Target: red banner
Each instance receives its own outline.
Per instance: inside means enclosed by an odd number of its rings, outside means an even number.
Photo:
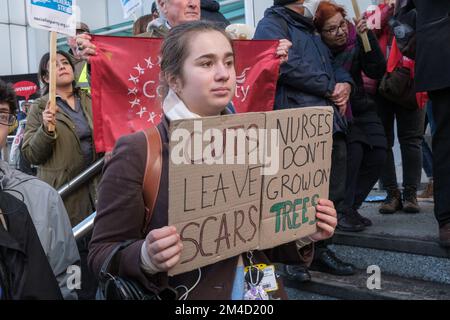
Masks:
[[[161,39],[101,36],[93,36],[93,42],[97,48],[98,55],[91,60],[92,82],[91,86],[94,122],[94,138],[97,152],[109,151],[113,149],[116,140],[121,136],[138,131],[159,123],[162,117],[161,98],[158,82],[160,67],[159,49],[162,42]],[[236,68],[237,82],[235,96],[233,102],[237,112],[268,111],[273,109],[274,99],[279,70],[279,60],[275,54],[278,41],[252,41],[240,40],[234,42],[236,57]]]

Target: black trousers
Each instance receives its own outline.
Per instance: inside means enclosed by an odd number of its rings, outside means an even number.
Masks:
[[[345,206],[344,202],[345,198],[346,183],[345,183],[347,175],[347,146],[346,135],[339,133],[333,135],[332,154],[331,168],[329,190],[329,198],[334,204],[337,212],[341,213],[345,210]]]
[[[435,215],[440,227],[450,222],[450,136],[450,87],[441,90],[429,92],[429,96],[432,101],[432,106],[433,114],[436,124],[436,130],[433,136],[432,145],[433,151],[434,193]]]
[[[425,109],[408,110],[376,94],[375,99],[377,103],[378,113],[384,127],[388,145],[386,162],[380,178],[384,188],[389,189],[398,188],[396,174],[394,157],[392,149],[394,144],[394,123],[396,120],[397,126],[397,135],[401,151],[403,174],[403,187],[409,187],[417,189],[420,182],[422,166],[422,151],[421,146],[422,144],[425,113]]]
[[[347,145],[348,152],[347,155],[347,169],[346,188],[344,204],[346,209],[358,209],[361,205],[372,189],[374,185],[379,178],[385,163],[386,157],[386,149],[377,147],[372,148],[366,144],[358,142],[352,142]]]
[[[345,205],[344,201],[345,199],[346,183],[345,183],[347,171],[347,145],[346,136],[342,133],[337,133],[333,135],[332,154],[331,168],[329,190],[329,199],[334,203],[336,211],[342,214],[345,210]],[[331,238],[326,240],[317,242],[315,245],[315,256],[319,255],[322,249],[326,249],[326,246],[332,242]]]

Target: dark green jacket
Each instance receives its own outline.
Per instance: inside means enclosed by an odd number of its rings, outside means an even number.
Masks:
[[[22,150],[25,157],[33,164],[38,166],[38,177],[52,186],[57,189],[71,180],[85,169],[87,165],[84,160],[79,139],[76,133],[74,124],[70,117],[63,111],[59,109],[56,115],[56,131],[55,135],[50,135],[44,130],[42,114],[45,109],[48,99],[48,94],[34,101],[27,118],[27,123],[24,136]],[[74,226],[80,222],[88,215],[94,211],[96,195],[95,194],[95,180],[89,184],[85,184],[63,200],[66,207],[72,226]],[[81,105],[92,131],[92,112],[91,99],[90,95],[80,89],[78,94],[81,100]]]

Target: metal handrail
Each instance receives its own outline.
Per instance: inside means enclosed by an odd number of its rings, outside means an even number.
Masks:
[[[59,195],[63,198],[70,194],[71,192],[79,187],[89,180],[95,175],[100,172],[103,167],[104,163],[104,157],[97,161],[84,171],[69,182],[58,189]],[[87,234],[93,229],[93,225],[96,214],[96,212],[94,212],[87,217],[81,222],[79,224],[72,228],[72,231],[76,240],[77,240],[83,237]]]
[[[72,229],[73,235],[74,233],[75,240],[77,240],[83,237],[90,232],[93,228],[94,220],[96,216],[96,212],[94,212],[86,218],[84,220],[74,227]]]
[[[59,194],[63,199],[69,195],[72,191],[78,188],[102,170],[104,163],[104,157],[97,161],[88,168],[73,179],[67,183],[62,186],[57,190]]]

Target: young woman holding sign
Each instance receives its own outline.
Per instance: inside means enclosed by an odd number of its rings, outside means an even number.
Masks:
[[[168,226],[168,132],[169,122],[175,120],[214,116],[230,113],[227,107],[234,96],[236,81],[234,65],[234,53],[232,43],[224,31],[208,23],[199,21],[183,24],[172,29],[162,45],[161,73],[165,81],[167,93],[163,102],[164,116],[162,122],[157,128],[162,140],[162,167],[161,180],[151,220],[147,229],[145,224],[146,216],[146,207],[144,202],[148,195],[143,195],[143,182],[146,168],[147,152],[147,143],[145,133],[139,132],[122,138],[117,142],[112,158],[105,168],[103,179],[99,187],[99,197],[98,208],[90,249],[89,262],[91,268],[98,274],[107,258],[117,245],[128,240],[137,240],[120,251],[120,259],[115,259],[118,275],[138,282],[148,290],[161,296],[167,293],[167,287],[175,288],[180,298],[197,299],[243,299],[243,278],[242,271],[236,272],[240,260],[239,256],[169,278],[166,273],[179,262],[183,248],[178,231],[174,226]],[[312,246],[308,244],[298,251],[296,242],[271,249],[266,255],[262,252],[253,251],[253,263],[268,262],[268,257],[281,262],[284,258],[296,261],[300,258],[308,262],[312,256]],[[336,225],[336,214],[332,202],[321,198],[317,207],[318,232],[311,236],[311,240],[318,241],[332,236]],[[279,289],[272,296],[287,298],[280,285]]]

